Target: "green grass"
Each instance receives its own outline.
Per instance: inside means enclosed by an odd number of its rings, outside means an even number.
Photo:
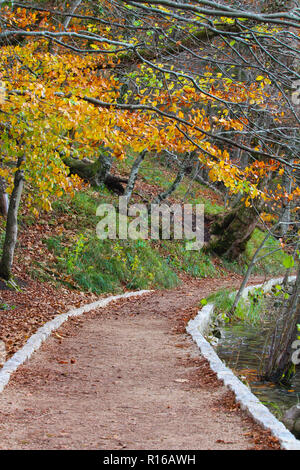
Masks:
[[[260,251],[259,257],[269,254],[269,255],[265,257],[255,265],[252,271],[252,275],[259,274],[271,275],[284,273],[285,269],[284,268],[283,261],[286,255],[280,247],[280,242],[271,236],[267,241],[264,248]],[[223,264],[226,269],[241,274],[245,274],[249,264],[256,250],[264,239],[266,234],[261,230],[256,228],[247,244],[245,252],[241,260],[233,262],[229,262],[223,259]],[[279,251],[272,252],[277,249]]]
[[[69,215],[70,219],[69,224],[75,226],[79,229],[88,228],[95,228],[98,221],[96,214],[96,210],[98,205],[103,202],[111,202],[107,199],[111,197],[111,193],[105,188],[100,188],[99,192],[89,189],[85,191],[80,191],[75,193],[74,197],[67,195],[65,195],[53,202],[53,216]]]
[[[273,253],[263,259],[256,267],[253,272],[253,273],[257,272],[263,268],[269,274],[278,273],[279,270],[284,272],[283,265],[283,261],[286,255],[280,247],[280,243],[276,238],[270,237],[266,242],[265,246],[260,252],[259,256],[263,256],[268,254],[277,249],[279,249],[279,251]],[[255,229],[251,238],[247,245],[245,255],[247,260],[249,260],[253,257],[254,253],[265,237],[266,236],[265,232],[264,232],[259,229]]]
[[[235,322],[240,322],[247,323],[253,326],[260,324],[265,320],[266,312],[265,306],[266,302],[265,296],[261,288],[258,288],[249,294],[247,299],[241,299],[238,304],[232,319]],[[215,318],[219,315],[225,320],[227,315],[230,311],[235,298],[235,293],[233,289],[222,289],[212,294],[205,299],[207,303],[214,303],[215,306],[214,313]]]
[[[139,171],[139,177],[148,183],[161,187],[162,189],[166,189],[170,182],[174,176],[167,176],[165,169],[163,170],[161,166],[157,164],[159,159],[157,156],[146,156],[145,160],[141,164]],[[125,172],[129,172],[136,157],[132,152],[129,152],[125,160],[117,161],[117,167],[121,174]],[[155,160],[155,165],[153,161],[153,160]]]
[[[92,291],[98,294],[104,292],[118,292],[124,289],[169,288],[177,286],[180,282],[178,274],[184,272],[196,278],[211,277],[217,277],[219,273],[209,256],[199,251],[189,251],[185,249],[185,241],[179,240],[99,240],[96,236],[96,226],[99,219],[96,215],[97,206],[103,202],[117,204],[117,197],[101,186],[98,191],[91,189],[76,193],[74,197],[64,196],[53,203],[53,209],[52,220],[65,217],[64,227],[76,235],[70,238],[70,234],[55,235],[44,240],[49,250],[54,253],[57,259],[57,267],[59,272],[84,290]],[[38,276],[39,269],[35,269],[34,276]],[[154,172],[157,178],[162,173]],[[158,183],[163,183],[164,175]]]
[[[184,241],[170,241],[161,241],[162,252],[169,264],[177,269],[187,273],[196,278],[214,277],[218,277],[219,273],[212,262],[211,258],[200,250],[201,251],[192,251],[186,250]]]
[[[219,205],[204,197],[200,195],[202,189],[207,189],[199,183],[195,182],[190,185],[190,181],[186,178],[183,182],[177,189],[174,193],[173,197],[183,201],[184,198],[184,203],[197,204],[204,204],[204,213],[207,215],[215,215],[221,213],[225,210],[224,206]]]
[[[282,420],[286,411],[285,407],[283,405],[275,403],[276,402],[266,401],[261,401],[261,403],[267,407],[268,407],[271,412],[278,420]]]
[[[206,298],[207,303],[214,303],[215,307],[215,313],[217,314],[228,313],[230,310],[233,304],[234,299],[233,290],[231,289],[220,289],[220,290],[210,295]]]
[[[158,252],[151,247],[146,241],[100,240],[94,235],[88,236],[80,235],[71,248],[65,246],[64,236],[57,236],[46,240],[48,248],[54,252],[58,258],[58,266],[59,270],[71,276],[81,288],[99,294],[103,292],[120,292],[123,288],[130,289],[163,288],[171,288],[178,285],[179,280],[176,274],[164,259],[160,257]]]
[[[234,314],[234,319],[238,321],[242,321],[243,323],[247,323],[253,326],[257,326],[260,324],[262,324],[265,319],[265,313],[266,315],[265,307],[266,299],[262,289],[258,287],[255,291],[249,294],[247,299],[241,299],[238,304],[236,310]]]

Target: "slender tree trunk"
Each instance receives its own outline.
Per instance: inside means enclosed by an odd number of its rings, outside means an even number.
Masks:
[[[281,227],[280,225],[280,228],[281,236],[285,236],[288,231],[290,227],[290,219],[291,219],[290,215],[291,204],[287,197],[286,199],[282,201]],[[283,186],[285,190],[286,194],[290,195],[292,188],[292,181],[290,173],[289,175],[288,167],[286,166],[284,175],[283,176]]]
[[[135,185],[139,170],[140,166],[144,159],[146,155],[147,151],[145,149],[144,151],[140,153],[134,162],[132,166],[131,171],[126,188],[123,195],[127,197],[127,203],[130,199]]]
[[[286,289],[288,285],[289,276],[291,275],[293,268],[294,267],[289,267],[288,269],[287,267],[285,274],[284,279],[282,284],[284,289]],[[294,260],[295,258],[298,250],[299,244],[299,239],[295,245],[294,251],[292,256]]]
[[[6,185],[4,180],[1,176],[0,179],[0,210],[1,214],[5,217],[7,217],[9,201],[7,192],[6,191]]]
[[[176,177],[172,184],[171,184],[167,190],[161,193],[155,198],[151,204],[159,204],[163,201],[165,200],[175,191],[182,181],[185,175],[185,167],[182,167],[178,172]]]
[[[271,235],[271,231],[268,231],[267,235],[266,236],[263,240],[262,242],[257,249],[250,263],[239,290],[236,295],[233,305],[230,311],[227,316],[230,318],[232,317],[240,299],[246,286],[252,271],[258,259],[258,256],[260,252],[263,248],[266,242]]]
[[[73,4],[69,9],[67,13],[68,13],[71,15],[73,15],[82,2],[82,0],[75,0]],[[54,47],[55,42],[51,39],[50,38],[48,45],[48,52],[52,54],[55,54]],[[72,19],[72,16],[66,16],[63,22],[63,27],[66,31]],[[65,7],[67,2],[65,2],[63,6],[64,9]]]
[[[69,14],[73,15],[78,7],[79,7],[82,1],[83,0],[75,0],[73,4],[68,12]],[[64,24],[63,24],[65,31],[68,28],[69,24],[72,19],[72,16],[67,16],[65,19]]]
[[[300,265],[299,265],[295,284],[291,295],[287,303],[284,313],[282,331],[280,335],[276,338],[274,332],[272,348],[269,355],[268,362],[263,375],[263,378],[274,382],[279,382],[284,381],[288,382],[293,372],[294,368],[292,361],[292,344],[297,339],[298,333],[297,325],[300,324],[300,304],[299,300],[300,290]],[[278,325],[276,329],[278,332]]]
[[[17,219],[19,206],[24,184],[24,178],[23,171],[21,166],[25,159],[25,157],[23,156],[18,159],[17,166],[17,170],[15,174],[14,181],[14,185],[12,193],[10,199],[8,211],[7,218],[6,230],[2,256],[0,263],[0,277],[8,281],[11,277],[11,273],[13,262],[18,230],[18,221]]]

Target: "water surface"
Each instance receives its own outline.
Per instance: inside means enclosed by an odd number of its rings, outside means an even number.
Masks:
[[[279,419],[286,410],[300,401],[300,372],[299,367],[291,383],[288,387],[267,382],[264,383],[258,380],[257,374],[260,370],[262,355],[266,340],[270,334],[271,327],[258,328],[248,325],[235,324],[221,328],[222,337],[219,341],[217,348],[217,352],[220,358],[232,369],[250,385],[252,391]]]

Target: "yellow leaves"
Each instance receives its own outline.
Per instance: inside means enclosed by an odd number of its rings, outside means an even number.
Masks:
[[[7,181],[11,178],[12,178],[12,176],[14,175],[10,174],[10,170],[7,168],[1,168],[0,166],[0,174],[1,178],[2,178]]]
[[[251,192],[251,196],[254,200],[259,194],[259,192],[257,188],[257,187],[253,186],[250,191]]]
[[[226,129],[226,130],[233,129],[241,131],[244,129],[244,123],[240,120],[227,119],[227,120],[222,117],[213,116],[212,119],[216,124],[220,125]],[[226,113],[227,109],[225,109],[223,113],[227,114]]]
[[[41,204],[41,207],[44,211],[49,212],[51,209],[52,211],[52,206],[50,200],[46,198],[46,199],[43,200]]]
[[[183,89],[184,92],[188,94],[190,94],[195,93],[195,89],[189,86],[184,86]]]
[[[140,92],[129,97],[128,102],[149,104],[177,117],[179,121],[165,118],[153,112],[143,111],[131,112],[114,108],[106,109],[84,102],[81,97],[88,96],[113,104],[121,97],[120,84],[108,68],[104,69],[111,61],[100,54],[82,56],[66,52],[50,55],[41,40],[10,49],[2,48],[0,61],[3,69],[11,71],[11,80],[5,86],[23,91],[25,96],[9,95],[9,101],[5,99],[5,92],[0,91],[0,102],[10,114],[9,123],[16,132],[15,141],[23,132],[22,123],[18,117],[20,110],[25,121],[32,123],[32,132],[25,131],[24,148],[29,156],[26,168],[26,175],[31,192],[31,203],[45,210],[51,210],[51,197],[60,197],[65,191],[72,194],[75,188],[83,184],[78,177],[67,178],[68,170],[62,163],[60,155],[93,158],[99,145],[104,144],[110,148],[114,157],[118,159],[124,159],[128,147],[139,153],[146,148],[159,152],[167,148],[178,153],[198,150],[201,161],[208,167],[212,181],[223,181],[232,193],[241,191],[254,198],[259,195],[257,183],[265,173],[271,170],[271,166],[251,166],[242,174],[230,159],[229,153],[210,143],[205,132],[234,130],[233,134],[240,139],[239,132],[246,131],[247,121],[231,113],[231,104],[239,103],[264,105],[267,101],[264,87],[272,82],[260,74],[249,87],[234,81],[233,77],[224,77],[211,69],[198,79],[199,89],[195,89],[192,82],[183,78],[176,82],[175,75],[157,71],[144,65],[135,77],[135,85],[140,80]],[[12,144],[8,152],[10,156],[15,155],[16,145]],[[192,141],[186,140],[180,129],[188,133]],[[179,123],[180,118],[190,124],[185,126]],[[103,28],[104,34],[110,33],[110,27]],[[14,57],[18,53],[23,67]],[[90,47],[96,51],[100,48],[94,44]],[[9,178],[12,173],[6,173],[5,178]],[[156,65],[163,70],[163,64]],[[279,175],[284,173],[280,168]],[[257,151],[263,150],[256,146]]]
[[[116,146],[114,149],[113,153],[114,157],[120,160],[123,160],[125,157],[125,153],[123,149],[119,146]]]
[[[260,216],[263,221],[266,222],[272,222],[274,219],[274,215],[263,212]]]
[[[235,20],[233,18],[225,17],[220,17],[220,21],[223,23],[228,24],[234,24]],[[238,19],[241,20],[243,21],[243,19]]]
[[[88,31],[93,32],[97,32],[98,30],[96,26],[94,24],[90,23],[87,25],[87,27]]]
[[[263,82],[264,85],[270,85],[272,83],[270,79],[266,77],[264,77],[260,75],[261,76],[257,76],[256,79],[256,81],[261,82]]]
[[[33,214],[36,218],[39,216],[39,212],[38,211],[35,207],[31,207],[31,210]]]
[[[209,172],[209,177],[212,182],[214,182],[218,180],[218,176],[215,170],[213,169],[212,168]]]
[[[231,127],[236,130],[243,131],[244,127],[244,125],[241,121],[237,120],[231,120]]]

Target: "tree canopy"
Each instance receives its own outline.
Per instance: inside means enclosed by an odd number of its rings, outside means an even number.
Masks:
[[[0,176],[6,183],[8,192],[12,191],[16,169],[23,169],[26,182],[26,202],[37,215],[40,209],[51,210],[51,201],[65,192],[78,191],[84,182],[76,175],[69,176],[69,168],[66,162],[69,157],[95,161],[104,150],[117,159],[124,159],[129,148],[138,153],[145,151],[155,154],[167,150],[175,154],[195,154],[208,171],[211,180],[222,182],[232,194],[243,194],[246,207],[259,202],[270,206],[275,213],[281,210],[283,200],[288,204],[294,200],[292,209],[296,215],[299,190],[299,40],[300,11],[298,2],[273,2],[232,1],[228,2],[156,0],[150,2],[116,0],[59,2],[28,2],[2,1],[0,5],[0,78],[2,85],[0,112],[1,141],[1,161]]]

